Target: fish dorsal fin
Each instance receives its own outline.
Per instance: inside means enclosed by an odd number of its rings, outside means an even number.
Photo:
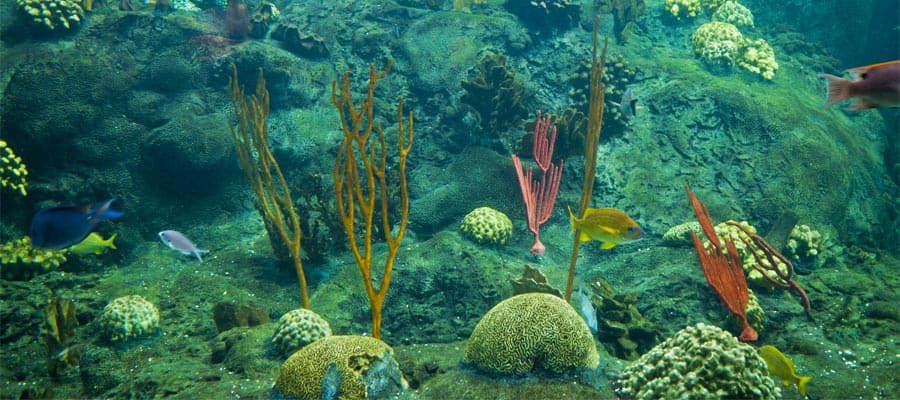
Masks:
[[[889,62],[884,62],[853,68],[845,70],[845,72],[854,75],[860,79],[864,79],[863,75],[869,72],[870,70],[887,66],[893,64],[898,63],[898,61],[887,61]]]
[[[613,248],[618,244],[614,242],[603,242],[600,247],[602,248],[600,249],[608,250]]]

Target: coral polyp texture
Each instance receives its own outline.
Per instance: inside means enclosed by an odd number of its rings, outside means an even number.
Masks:
[[[656,346],[624,370],[617,391],[621,398],[646,399],[778,399],[781,392],[770,377],[767,366],[754,347],[740,342],[731,334],[717,327],[700,323],[685,328]]]
[[[0,246],[0,273],[4,278],[11,279],[26,279],[31,277],[36,274],[48,272],[59,266],[67,260],[65,251],[48,250],[32,247],[30,238],[26,236],[21,239],[5,243]]]
[[[748,26],[752,27],[754,25],[752,12],[746,7],[734,1],[728,1],[716,9],[712,16],[713,21],[729,23],[739,27],[744,26]]]
[[[774,49],[763,39],[748,39],[744,37],[735,25],[727,22],[713,21],[704,24],[697,28],[692,37],[692,43],[695,54],[708,63],[726,66],[737,65],[768,80],[772,80],[779,66],[775,59]]]
[[[156,306],[139,295],[131,295],[120,297],[115,299],[106,306],[98,318],[98,322],[102,334],[105,339],[112,341],[125,341],[155,332],[159,327],[160,314]]]
[[[692,44],[695,53],[707,62],[725,65],[733,65],[737,59],[740,47],[744,40],[743,36],[735,25],[723,22],[714,21],[706,23],[697,28],[692,37]]]
[[[79,3],[73,0],[17,0],[18,7],[31,18],[33,23],[50,30],[55,30],[58,28],[62,30],[68,30],[77,27],[81,22],[84,17],[84,10]]]
[[[678,19],[685,18],[695,18],[702,10],[702,8],[700,0],[665,0],[665,9],[673,16]]]
[[[475,209],[464,217],[460,226],[461,230],[471,239],[479,243],[501,245],[506,244],[512,235],[513,228],[511,220],[503,213],[489,207],[481,207]]]
[[[599,356],[590,330],[580,315],[566,301],[554,295],[543,293],[525,293],[502,301],[484,315],[473,331],[465,350],[464,359],[482,371],[516,374],[544,370],[560,372],[571,369],[597,368]]]
[[[9,189],[19,193],[23,196],[27,196],[27,178],[28,172],[24,163],[21,158],[15,154],[5,141],[0,140],[0,186],[5,189]]]
[[[774,49],[763,39],[757,39],[749,40],[743,42],[740,47],[737,65],[768,80],[772,80],[779,66],[775,59]]]
[[[393,349],[379,339],[362,336],[341,336],[337,335],[321,339],[294,353],[281,366],[275,384],[275,389],[279,394],[290,398],[309,399],[338,398],[338,393],[341,399],[382,399],[393,398],[403,391],[407,385],[393,356]]]
[[[331,330],[328,322],[313,311],[306,309],[297,309],[287,312],[280,318],[274,335],[272,341],[276,348],[284,355],[289,355],[309,344],[323,338],[331,335]]]
[[[716,235],[722,240],[730,239],[734,244],[739,256],[741,257],[741,264],[747,276],[747,280],[758,287],[769,288],[773,286],[762,274],[758,269],[754,267],[758,262],[754,256],[754,252],[758,255],[764,264],[763,267],[770,278],[781,281],[777,273],[769,268],[769,264],[764,254],[760,249],[747,246],[743,241],[750,241],[748,234],[731,224],[736,221],[726,221],[715,226]],[[745,221],[737,223],[752,234],[757,234],[757,229]],[[777,267],[783,274],[787,274],[787,266],[779,261]],[[704,245],[708,248],[710,242],[704,242]]]
[[[698,221],[690,221],[672,227],[666,231],[662,238],[664,244],[675,247],[676,246],[687,246],[691,245],[692,241],[690,234],[690,232],[696,233],[699,237],[703,237],[702,229]]]

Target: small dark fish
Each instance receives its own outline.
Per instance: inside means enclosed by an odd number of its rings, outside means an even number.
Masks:
[[[850,110],[859,110],[882,107],[900,107],[900,60],[849,69],[845,71],[855,76],[854,80],[845,79],[829,74],[819,74],[818,77],[827,79],[827,98],[825,108],[845,100],[855,98],[856,102],[845,109]]]
[[[123,216],[122,212],[110,210],[110,205],[116,199],[111,199],[92,210],[89,204],[82,205],[45,208],[37,212],[32,220],[29,235],[31,239],[32,246],[52,250],[64,249],[81,242],[94,230],[101,220],[109,220],[119,218]]]
[[[628,88],[623,95],[619,104],[620,111],[626,120],[636,115],[636,104],[638,100],[635,98],[635,94],[631,88]]]

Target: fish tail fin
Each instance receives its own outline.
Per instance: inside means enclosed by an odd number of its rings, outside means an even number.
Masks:
[[[797,384],[799,392],[802,396],[806,397],[806,384],[813,378],[810,376],[800,376]]]
[[[208,250],[204,250],[198,249],[194,251],[194,254],[198,259],[201,263],[203,261],[202,259],[202,255],[208,254],[210,252]]]
[[[827,98],[824,107],[829,107],[835,104],[848,99],[851,97],[850,88],[852,81],[828,74],[819,74],[818,77],[826,79],[827,83]]]
[[[576,229],[576,220],[570,206],[567,206],[568,211],[570,218],[571,227],[570,232],[574,232]]]
[[[125,214],[122,212],[110,210],[110,204],[116,200],[116,198],[113,198],[106,201],[99,206],[91,212],[90,217],[93,219],[114,219],[122,217]]]
[[[118,248],[115,245],[114,241],[117,236],[118,233],[116,232],[105,241],[109,244],[109,247],[114,250]]]

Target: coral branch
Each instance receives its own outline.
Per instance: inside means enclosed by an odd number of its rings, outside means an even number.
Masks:
[[[737,251],[732,241],[726,237],[724,251],[715,230],[706,207],[686,185],[686,189],[692,207],[704,233],[711,245],[707,250],[695,232],[690,232],[699,260],[707,281],[732,314],[740,318],[743,328],[738,338],[743,341],[756,341],[759,335],[749,324],[746,314],[746,308],[749,300],[747,284]]]

